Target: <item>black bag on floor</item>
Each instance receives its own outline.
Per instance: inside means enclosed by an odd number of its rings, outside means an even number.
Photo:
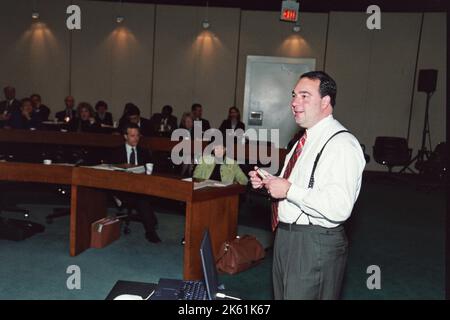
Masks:
[[[28,221],[23,220],[13,219],[0,218],[0,239],[3,239],[16,241],[20,241],[30,237],[37,233],[41,233],[45,230],[44,226],[40,224]]]

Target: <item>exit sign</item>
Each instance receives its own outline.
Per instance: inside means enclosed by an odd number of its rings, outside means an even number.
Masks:
[[[289,0],[285,0],[287,1],[282,1],[282,6],[281,11],[280,20],[284,21],[293,22],[297,22],[298,18],[299,3],[295,1]]]

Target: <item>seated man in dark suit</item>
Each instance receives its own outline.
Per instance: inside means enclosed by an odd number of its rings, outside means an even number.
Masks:
[[[135,105],[131,103],[127,103],[126,108],[126,112],[120,128],[119,127],[120,131],[123,131],[124,126],[125,126],[129,123],[133,123],[137,125],[139,127],[141,135],[144,136],[151,136],[152,134],[151,122],[147,119],[140,116],[140,109]]]
[[[177,118],[172,115],[173,109],[170,105],[165,105],[162,109],[162,113],[155,113],[150,120],[152,125],[152,134],[156,136],[163,136],[170,137],[172,133],[177,127]]]
[[[95,108],[96,111],[95,116],[96,122],[100,124],[100,125],[105,124],[103,125],[113,126],[113,118],[111,113],[107,112],[108,106],[106,102],[101,100],[96,103]]]
[[[33,110],[31,99],[27,98],[23,98],[21,102],[21,106],[18,112],[13,113],[7,126],[5,127],[10,127],[14,129],[24,129],[28,130],[33,128],[36,129],[40,127],[40,118]]]
[[[33,105],[33,109],[34,113],[38,116],[41,121],[48,121],[49,116],[50,114],[50,110],[47,106],[42,104],[41,101],[41,96],[38,94],[32,94],[30,97],[31,100]]]
[[[126,143],[113,152],[111,159],[111,163],[118,164],[143,165],[151,162],[151,156],[149,152],[139,147],[138,145],[140,138],[140,128],[135,124],[129,123],[123,127],[123,135]],[[145,230],[145,235],[148,241],[155,243],[157,243],[161,241],[155,230],[157,220],[153,210],[148,196],[123,192],[118,192],[114,195],[121,203],[120,207],[130,205],[136,208],[141,216]]]
[[[0,102],[0,128],[2,128],[8,125],[10,119],[13,113],[20,113],[21,102],[20,101],[16,99],[16,92],[14,87],[8,86],[4,88],[4,90],[5,100]]]
[[[202,118],[202,105],[198,103],[194,103],[191,108],[191,112],[195,121],[201,121],[202,123],[202,132],[204,132],[211,128],[210,124],[208,120]]]
[[[67,96],[64,101],[65,101],[65,109],[62,111],[58,112],[55,114],[55,118],[60,122],[68,122],[72,119],[76,117],[76,111],[74,110],[75,102],[74,98],[71,96]]]

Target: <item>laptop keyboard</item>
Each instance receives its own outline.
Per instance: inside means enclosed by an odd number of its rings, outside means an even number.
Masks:
[[[205,286],[203,282],[199,281],[184,281],[183,287],[181,290],[181,298],[184,300],[208,300],[206,287]]]

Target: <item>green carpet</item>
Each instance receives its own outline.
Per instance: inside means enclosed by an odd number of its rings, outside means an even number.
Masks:
[[[409,184],[394,184],[365,183],[351,219],[345,224],[350,241],[350,251],[342,299],[444,299],[444,271],[445,267],[444,244],[445,194],[440,191],[425,192]],[[167,211],[164,207],[156,209],[159,222],[158,232],[164,241],[157,245],[148,243],[144,238],[142,224],[131,223],[132,234],[125,235],[108,247],[100,250],[90,249],[76,257],[69,257],[69,217],[60,218],[47,227],[46,231],[21,242],[0,240],[0,299],[104,299],[117,280],[148,282],[157,282],[160,277],[182,278],[183,248],[180,244],[184,228],[184,216],[176,213],[177,209]],[[229,292],[247,299],[272,299],[271,271],[272,252],[269,248],[265,261],[252,269],[234,276],[223,275],[219,278]],[[241,207],[239,221],[239,234],[254,234],[267,247],[271,247],[272,235],[269,231],[269,204],[263,197],[249,196]],[[27,197],[21,206],[31,209],[33,221],[44,223],[46,215],[51,213],[52,204],[42,204],[45,197],[38,198]],[[81,270],[81,290],[67,290],[66,282],[69,275],[65,272],[70,265],[78,265]],[[365,284],[369,275],[366,271],[369,265],[378,265],[381,270],[381,290],[369,290]],[[16,214],[4,213],[3,216],[12,217]]]

